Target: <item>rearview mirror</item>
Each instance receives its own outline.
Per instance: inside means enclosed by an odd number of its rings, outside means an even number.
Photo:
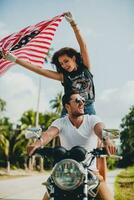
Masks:
[[[41,137],[42,130],[43,129],[34,127],[32,128],[28,128],[26,131],[25,135],[26,139],[31,139],[29,138],[35,139],[33,138],[38,139]]]

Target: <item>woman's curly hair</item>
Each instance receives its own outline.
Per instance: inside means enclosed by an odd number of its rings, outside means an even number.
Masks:
[[[66,55],[71,58],[74,56],[76,57],[76,62],[78,66],[82,63],[82,59],[81,54],[74,49],[69,47],[65,47],[63,48],[62,48],[56,52],[54,54],[52,58],[52,59],[51,63],[55,65],[56,67],[57,72],[62,73],[66,72],[65,71],[61,66],[58,59],[60,56]]]

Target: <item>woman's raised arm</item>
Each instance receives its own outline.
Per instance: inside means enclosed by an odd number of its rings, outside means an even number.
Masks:
[[[70,12],[66,12],[68,13],[65,13],[65,17],[68,22],[70,23],[73,30],[75,34],[77,40],[80,47],[80,50],[84,65],[89,68],[90,71],[91,65],[88,51],[87,46],[82,36],[78,27],[78,26],[73,18],[72,14]]]

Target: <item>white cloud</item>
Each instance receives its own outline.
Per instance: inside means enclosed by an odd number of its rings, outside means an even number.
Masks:
[[[97,114],[101,116],[101,117],[105,123],[109,128],[119,128],[121,121],[122,118],[128,113],[131,106],[134,105],[134,81],[132,80],[133,81],[129,81],[122,86],[123,87],[112,89],[104,90],[100,96],[97,96],[96,101],[96,106]]]
[[[14,73],[12,69],[7,72],[1,77],[0,86],[0,94],[1,94],[0,98],[1,98],[6,101],[7,105],[6,106],[6,116],[10,117],[11,120],[14,121],[18,120],[21,116],[23,112],[29,109],[33,109],[35,111],[37,108],[37,101],[38,95],[39,81],[38,77],[34,79],[30,76],[23,73],[15,72]],[[40,102],[39,107],[39,111],[42,112],[50,110],[49,105],[49,100],[55,98],[56,94],[60,91],[62,87],[58,81],[54,81],[46,78],[42,78],[41,83]]]
[[[8,73],[4,75],[1,79],[0,92],[1,90],[1,98],[5,100],[7,103],[7,116],[11,117],[13,121],[17,119],[25,110],[29,108],[29,104],[31,108],[34,104],[33,97],[35,96],[37,89],[36,87],[30,78],[22,74],[18,73],[16,73],[8,72]]]
[[[1,98],[5,100],[7,103],[7,116],[11,117],[13,121],[19,118],[22,113],[27,109],[35,107],[35,98],[37,94],[37,87],[32,80],[32,79],[27,76],[23,74],[18,73],[13,73],[9,71],[3,76],[2,75],[0,88],[1,94]]]

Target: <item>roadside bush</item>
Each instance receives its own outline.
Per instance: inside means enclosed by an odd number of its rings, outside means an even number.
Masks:
[[[133,200],[134,198],[134,167],[129,167],[121,171],[119,175],[116,177],[115,186],[115,200]]]
[[[112,170],[116,168],[117,168],[118,164],[118,160],[114,159],[109,157],[108,159],[107,157],[107,165],[108,169]]]

